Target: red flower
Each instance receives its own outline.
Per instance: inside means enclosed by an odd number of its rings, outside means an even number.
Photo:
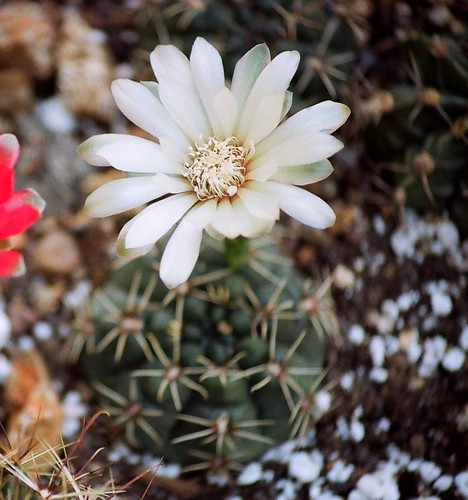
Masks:
[[[10,237],[20,234],[28,228],[40,217],[45,205],[44,201],[33,189],[23,189],[14,193],[14,174],[13,167],[19,155],[19,144],[16,137],[11,134],[1,134],[0,139],[0,277],[20,275],[25,269],[21,253],[11,249]]]

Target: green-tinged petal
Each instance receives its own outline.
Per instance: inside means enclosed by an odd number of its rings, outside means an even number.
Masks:
[[[263,192],[277,198],[280,208],[289,215],[304,224],[316,228],[323,229],[333,225],[336,217],[330,206],[320,198],[313,194],[303,189],[297,187],[274,182],[267,182],[261,184],[258,188]]]
[[[275,197],[263,192],[259,192],[258,188],[262,183],[254,181],[248,181],[238,190],[237,194],[242,201],[248,211],[255,217],[268,220],[275,220],[279,219],[279,204]]]
[[[279,167],[285,167],[313,163],[321,161],[331,156],[343,148],[343,144],[337,139],[329,134],[321,133],[310,133],[299,136],[295,136],[273,147],[261,155],[256,148],[255,158],[256,158],[252,164],[254,168],[259,163],[268,162],[272,160],[276,161]]]
[[[137,207],[170,193],[178,193],[187,191],[192,188],[189,183],[183,178],[179,179],[170,177],[163,174],[158,174],[154,176],[134,177],[111,181],[97,188],[87,199],[85,203],[85,209],[92,217],[104,217],[117,214]]]
[[[125,241],[128,231],[131,226],[133,219],[132,219],[126,223],[121,230],[118,236],[116,244],[116,252],[118,256],[124,258],[133,259],[147,254],[154,247],[153,243],[139,247],[129,249],[125,247]]]
[[[281,120],[286,116],[290,109],[292,105],[293,99],[293,92],[289,91],[287,91],[284,96],[283,107],[282,106],[281,116]]]
[[[346,105],[330,101],[325,101],[300,111],[288,119],[257,145],[257,155],[263,154],[280,143],[285,142],[295,137],[317,132],[332,133],[346,121],[350,113],[350,109]]]
[[[183,147],[188,147],[188,142],[183,132],[173,121],[159,100],[142,84],[125,79],[118,79],[113,82],[111,88],[113,95],[118,107],[126,117],[138,126],[149,133],[158,138],[168,136],[172,138]]]
[[[149,173],[154,173],[158,172],[174,174],[180,174],[184,171],[182,165],[173,159],[163,151],[160,145],[154,142],[139,137],[122,134],[102,134],[90,138],[81,144],[77,149],[78,153],[82,156],[84,160],[93,165],[100,166],[107,166],[111,165],[119,170],[128,172]]]
[[[231,91],[236,98],[239,110],[243,109],[251,90],[260,74],[271,61],[270,52],[266,44],[259,44],[254,47],[243,56],[237,63],[234,70],[231,87]]]
[[[244,141],[251,126],[256,113],[256,110],[263,97],[274,96],[282,95],[282,100],[298,67],[300,57],[298,51],[287,51],[282,53],[275,57],[272,61],[261,73],[255,83],[246,101],[240,117],[237,129],[238,133],[238,140]]]
[[[305,185],[320,181],[328,177],[332,173],[333,169],[331,164],[327,159],[316,163],[302,165],[298,165],[279,168],[271,177],[271,180],[287,184],[301,185]]]
[[[155,202],[141,211],[137,216],[132,219],[131,224],[126,234],[125,243],[125,248],[136,248],[155,243],[177,222],[182,218],[185,214],[198,200],[196,196],[192,193],[188,194],[184,193],[170,196],[160,201]]]
[[[225,86],[224,70],[221,57],[217,50],[209,43],[204,39],[198,36],[193,45],[190,57],[190,64],[196,88],[201,99],[210,122],[214,135],[221,137],[223,130],[218,114],[215,109],[213,99]]]

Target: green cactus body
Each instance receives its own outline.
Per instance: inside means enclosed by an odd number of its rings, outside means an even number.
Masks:
[[[308,397],[322,370],[324,358],[324,339],[321,325],[327,325],[327,334],[333,313],[328,307],[319,308],[326,296],[315,297],[317,288],[300,276],[288,259],[279,256],[274,246],[261,240],[256,248],[248,250],[248,257],[234,270],[228,266],[220,243],[210,240],[205,245],[190,281],[169,292],[161,282],[156,283],[158,257],[146,256],[127,263],[112,272],[103,288],[96,293],[93,313],[96,325],[95,353],[82,353],[81,365],[88,376],[97,381],[96,387],[102,403],[125,429],[128,440],[164,457],[185,464],[193,462],[193,455],[219,457],[226,461],[245,461],[256,457],[274,443],[289,438],[291,431],[291,413],[304,395]]]

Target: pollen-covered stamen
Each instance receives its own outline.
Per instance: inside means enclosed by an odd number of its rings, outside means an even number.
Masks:
[[[190,152],[184,165],[187,169],[184,175],[191,183],[199,200],[203,201],[214,198],[232,197],[237,193],[238,187],[242,185],[245,179],[246,168],[245,166],[248,150],[238,145],[235,136],[222,140],[215,137],[209,137],[207,142],[190,148]]]

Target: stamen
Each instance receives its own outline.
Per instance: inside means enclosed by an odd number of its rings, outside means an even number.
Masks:
[[[236,194],[239,187],[244,183],[246,170],[245,164],[248,150],[238,145],[235,137],[231,137],[222,141],[214,137],[209,137],[207,142],[190,148],[190,152],[184,165],[187,170],[183,175],[190,181],[199,200],[204,201],[214,198],[232,197]]]

